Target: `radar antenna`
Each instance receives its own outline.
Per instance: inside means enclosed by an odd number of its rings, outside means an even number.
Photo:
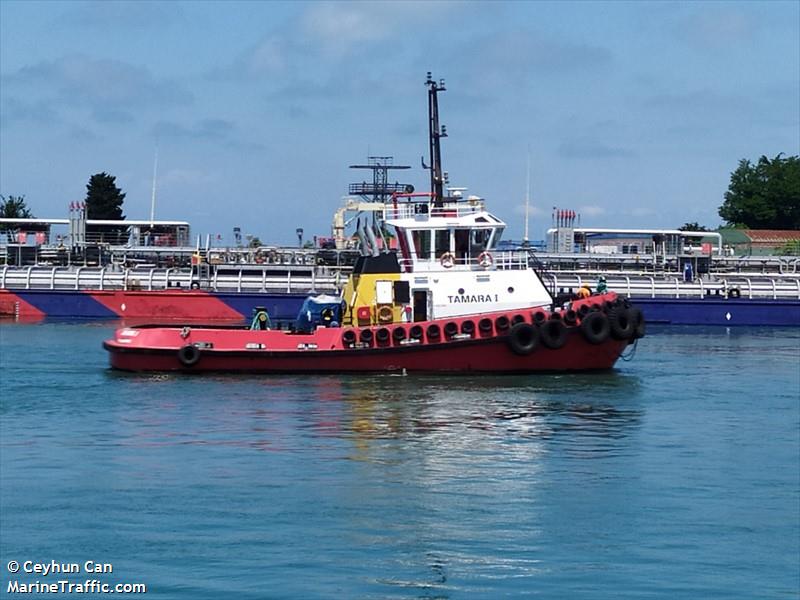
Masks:
[[[373,182],[350,183],[349,190],[350,195],[358,195],[365,199],[375,202],[385,202],[394,193],[408,193],[413,192],[413,188],[410,184],[388,183],[388,170],[405,170],[411,167],[403,165],[393,165],[393,156],[368,156],[368,164],[349,165],[353,169],[367,169],[373,172]]]

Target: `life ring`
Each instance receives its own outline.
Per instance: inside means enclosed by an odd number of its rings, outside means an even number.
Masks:
[[[608,314],[611,330],[611,334],[615,339],[622,340],[630,338],[634,332],[634,325],[630,317],[629,310],[621,306],[610,311]]]
[[[378,321],[382,323],[388,323],[393,321],[393,312],[391,306],[386,305],[379,307],[377,313]]]
[[[182,347],[178,350],[178,358],[182,365],[186,367],[192,367],[200,360],[200,350],[195,346],[190,344]]]
[[[448,252],[444,252],[440,258],[440,262],[443,267],[448,269],[454,266],[455,262],[455,258],[452,253]]]
[[[441,333],[439,326],[436,324],[432,324],[427,327],[426,333],[429,342],[433,341],[437,341],[440,339]]]
[[[646,325],[643,313],[638,307],[633,306],[628,309],[628,315],[634,329],[634,338],[641,338],[645,336],[646,330]]]
[[[611,329],[608,317],[604,313],[598,312],[591,312],[582,319],[580,327],[582,334],[587,341],[592,344],[600,344],[607,340],[610,334]]]
[[[403,326],[394,328],[392,332],[392,336],[395,342],[398,343],[406,339],[406,330]]]
[[[515,354],[523,356],[532,353],[538,344],[539,338],[539,329],[531,324],[520,322],[513,326],[508,337],[508,342],[511,349]]]
[[[493,259],[492,255],[488,252],[484,251],[479,255],[478,260],[479,265],[483,268],[487,269],[491,267],[493,263]]]
[[[567,328],[560,319],[551,319],[544,323],[539,330],[540,339],[545,346],[551,349],[557,349],[561,348],[566,344],[568,331]]]

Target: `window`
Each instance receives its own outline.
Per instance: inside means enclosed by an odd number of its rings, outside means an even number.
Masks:
[[[471,231],[470,242],[470,249],[472,257],[476,257],[486,250],[491,233],[491,229],[476,229]]]
[[[435,253],[436,257],[441,257],[441,255],[447,252],[450,252],[450,242],[451,234],[450,230],[435,230]]]
[[[431,239],[431,230],[414,230],[411,232],[414,252],[418,259],[430,259]]]

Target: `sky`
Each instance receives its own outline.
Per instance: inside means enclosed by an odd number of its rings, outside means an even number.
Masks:
[[[730,175],[742,159],[800,154],[800,1],[714,2],[410,2],[47,2],[0,0],[0,195],[22,195],[37,218],[66,218],[69,202],[84,199],[90,175],[104,171],[115,176],[126,197],[123,210],[129,219],[149,219],[156,152],[156,219],[189,220],[194,234],[212,234],[230,242],[234,226],[269,243],[296,243],[295,229],[302,226],[306,236],[330,236],[330,223],[351,182],[362,181],[366,173],[347,168],[372,156],[394,156],[394,163],[413,167],[396,178],[426,191],[430,180],[419,159],[428,152],[426,72],[445,81],[447,91],[440,95],[440,115],[449,135],[442,143],[442,160],[451,184],[486,199],[488,209],[509,224],[505,238],[522,239],[528,166],[530,170],[530,239],[543,239],[554,206],[580,212],[582,225],[594,227],[675,228],[689,221],[716,228]]]

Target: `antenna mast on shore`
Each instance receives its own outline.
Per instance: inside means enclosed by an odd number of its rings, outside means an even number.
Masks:
[[[524,230],[523,245],[527,246],[529,242],[529,215],[530,193],[530,147],[528,144],[527,161],[526,192],[525,203],[525,217]]]
[[[152,185],[151,204],[150,219],[151,225],[151,229],[154,225],[155,210],[156,196],[156,182],[157,174],[158,152],[158,148],[156,145],[154,161],[153,178]]]

